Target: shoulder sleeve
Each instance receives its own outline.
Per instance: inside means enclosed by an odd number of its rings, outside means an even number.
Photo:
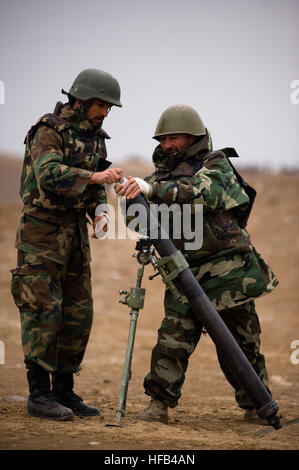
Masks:
[[[244,190],[240,185],[226,157],[222,156],[214,158],[212,157],[206,160],[203,166],[194,176],[194,194],[195,192],[194,203],[199,203],[203,204],[212,210],[228,210],[241,205],[249,203],[249,198]]]
[[[30,151],[36,178],[41,187],[50,191],[70,197],[77,197],[85,190],[90,178],[93,173],[90,171],[65,165],[63,159],[64,156],[63,151],[62,140],[59,134],[53,129],[47,126],[40,126],[34,136]]]
[[[63,150],[62,139],[60,135],[53,129],[47,126],[41,125],[37,130],[33,138],[31,148],[31,153],[33,161],[37,159],[40,155],[46,153],[57,154],[63,156]]]

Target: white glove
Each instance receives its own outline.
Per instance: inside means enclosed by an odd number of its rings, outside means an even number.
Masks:
[[[100,239],[104,237],[107,233],[107,231],[104,231],[104,227],[109,223],[110,219],[109,215],[105,212],[101,212],[97,213],[97,206],[95,210],[95,215],[98,216],[104,216],[97,224],[95,228],[95,232],[96,238]]]
[[[101,204],[97,206],[96,205],[95,212],[95,217],[102,215],[106,216],[107,220],[110,221],[109,213],[105,212],[109,210],[107,204]]]
[[[146,196],[148,196],[150,188],[149,184],[144,180],[140,178],[136,177],[134,177],[134,179],[138,185],[142,193]]]
[[[108,221],[104,216],[97,224],[95,228],[95,232],[96,238],[100,239],[104,237],[107,233],[107,231],[104,231],[104,227],[107,225]]]

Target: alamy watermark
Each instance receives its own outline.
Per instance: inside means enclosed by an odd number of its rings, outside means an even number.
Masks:
[[[299,364],[299,340],[293,340],[291,343],[290,347],[295,350],[291,353],[290,359],[291,363],[295,365]]]
[[[0,341],[0,364],[5,364],[5,346],[3,341]]]
[[[298,104],[299,102],[299,80],[293,80],[290,85],[291,88],[295,90],[290,94],[290,100],[292,104]]]
[[[5,104],[5,85],[3,81],[1,79],[0,81],[0,104]]]
[[[197,250],[202,247],[203,239],[203,208],[202,204],[185,204],[181,205],[174,203],[168,207],[166,204],[151,204],[149,213],[144,205],[137,203],[133,203],[126,209],[124,202],[126,198],[122,197],[117,200],[118,204],[117,207],[118,223],[116,223],[116,211],[110,203],[97,205],[97,212],[104,212],[108,213],[110,221],[108,225],[108,229],[102,238],[117,239],[136,239],[140,234],[149,236],[151,240],[163,239],[180,240],[184,240],[184,250]],[[126,222],[125,219],[125,210],[126,212]]]

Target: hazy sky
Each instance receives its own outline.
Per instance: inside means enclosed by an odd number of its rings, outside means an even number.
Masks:
[[[238,165],[285,166],[299,166],[299,102],[299,94],[290,85],[297,80],[299,89],[299,0],[101,0],[0,0],[0,103],[5,97],[5,103],[0,105],[0,152],[23,156],[23,140],[28,129],[42,115],[53,110],[56,102],[65,98],[60,92],[61,88],[69,89],[76,75],[85,68],[98,68],[110,72],[119,80],[121,87],[123,108],[113,108],[103,127],[112,138],[107,144],[109,160],[117,163],[131,155],[136,155],[150,162],[156,142],[152,138],[158,118],[165,108],[178,103],[190,105],[197,109],[205,124],[211,131],[215,148],[234,146],[241,157]]]

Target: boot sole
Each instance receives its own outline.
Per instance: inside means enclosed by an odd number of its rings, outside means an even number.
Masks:
[[[153,418],[146,416],[137,416],[137,419],[141,421],[153,422],[157,422],[162,423],[168,425],[168,418]]]
[[[75,412],[74,410],[74,415],[77,416],[82,417],[82,418],[86,417],[101,416],[101,415],[100,411],[99,413],[85,414],[79,412]]]
[[[57,421],[69,421],[73,420],[74,416],[75,415],[70,415],[55,417],[42,415],[38,413],[30,412],[32,411],[27,410],[27,414],[32,417],[36,417],[41,419],[45,419]]]

